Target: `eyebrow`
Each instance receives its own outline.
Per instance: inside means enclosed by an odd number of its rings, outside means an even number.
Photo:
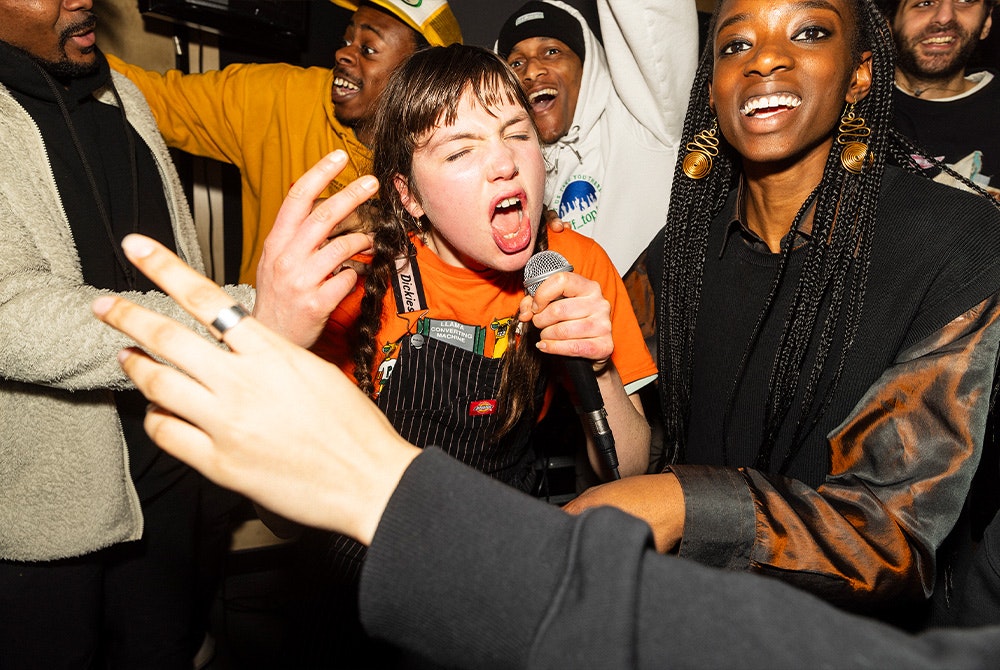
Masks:
[[[454,132],[456,133],[448,134],[433,142],[433,144],[439,146],[452,141],[467,139],[478,139],[482,136],[478,134],[470,132]],[[500,130],[502,132],[511,126],[529,120],[528,114],[522,111],[521,113],[511,117],[502,123]]]
[[[826,0],[800,0],[791,4],[797,9],[820,9],[832,11],[840,17],[840,12],[838,8]],[[751,12],[744,12],[730,17],[717,26],[716,33],[734,24],[748,20],[751,16]]]
[[[366,30],[371,32],[381,39],[384,39],[382,32],[374,26],[368,23],[354,24],[353,21],[349,24],[354,26],[356,30]]]

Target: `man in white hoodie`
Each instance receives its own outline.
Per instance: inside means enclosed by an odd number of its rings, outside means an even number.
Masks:
[[[665,221],[672,177],[698,51],[698,26],[694,0],[548,0],[527,2],[506,21],[500,31],[496,49],[516,71],[532,104],[533,116],[539,128],[547,163],[546,202],[568,226],[597,240],[608,253],[620,273],[625,274]]]

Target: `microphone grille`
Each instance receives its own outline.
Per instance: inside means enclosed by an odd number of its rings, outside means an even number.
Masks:
[[[533,296],[539,285],[550,276],[559,272],[569,272],[573,270],[573,266],[558,252],[547,250],[536,253],[530,257],[524,269],[524,285],[527,293]]]

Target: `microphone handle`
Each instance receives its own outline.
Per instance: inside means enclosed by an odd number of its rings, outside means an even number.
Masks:
[[[607,419],[607,415],[592,364],[589,360],[578,357],[564,357],[563,365],[570,381],[570,387],[575,392],[577,413],[582,417],[586,428],[609,470],[613,479],[620,479],[618,459],[613,434]]]

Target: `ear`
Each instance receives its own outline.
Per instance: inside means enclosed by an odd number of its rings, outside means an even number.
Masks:
[[[872,51],[862,52],[861,61],[852,75],[850,83],[845,97],[845,101],[855,103],[865,98],[870,91],[872,83]]]
[[[711,112],[715,116],[715,111],[714,98],[712,86],[711,82],[708,82],[707,86],[708,90],[708,104]]]
[[[393,179],[393,183],[400,197],[400,201],[408,213],[416,219],[420,219],[425,213],[416,198],[411,195],[406,179],[402,175],[397,173]]]
[[[992,10],[990,10],[984,22],[979,38],[981,40],[985,40],[989,34],[991,28],[992,22]]]

